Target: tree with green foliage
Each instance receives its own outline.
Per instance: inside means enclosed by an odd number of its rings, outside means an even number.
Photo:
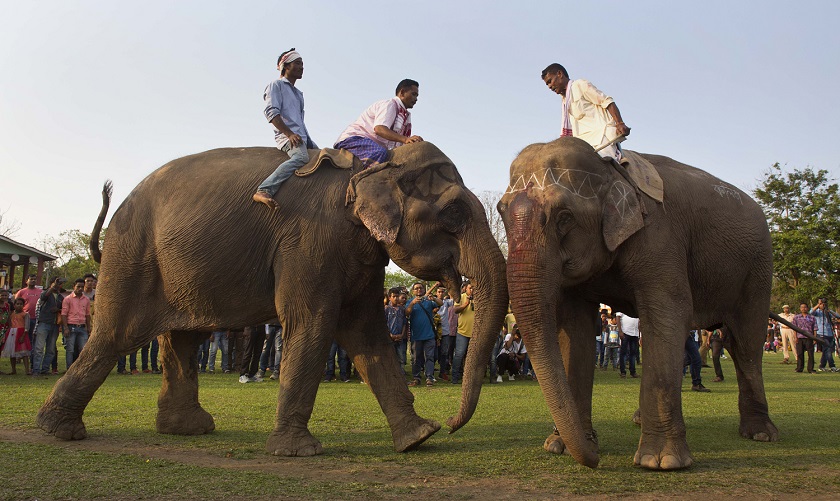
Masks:
[[[384,288],[389,289],[393,287],[400,287],[398,286],[410,287],[415,282],[422,281],[398,268],[394,269],[396,267],[390,266],[386,270]]]
[[[98,275],[99,264],[94,261],[90,254],[90,243],[91,235],[77,230],[67,230],[62,232],[56,237],[46,237],[42,244],[45,251],[58,257],[57,261],[48,263],[45,269],[45,275],[49,277],[61,276],[66,278],[70,281],[83,277],[86,273],[92,273]],[[103,244],[106,231],[103,227],[100,236],[100,249]]]
[[[818,297],[828,297],[837,300],[840,295],[840,225],[840,191],[836,182],[828,176],[828,171],[808,168],[787,172],[777,162],[764,175],[759,187],[754,190],[754,195],[764,210],[771,233],[774,263],[774,294],[779,300],[813,302]]]

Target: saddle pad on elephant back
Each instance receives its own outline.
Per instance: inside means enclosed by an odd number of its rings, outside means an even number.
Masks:
[[[628,150],[622,150],[622,155],[629,163],[627,170],[631,178],[643,192],[658,202],[663,202],[664,196],[663,183],[660,176],[653,165],[636,152]]]
[[[303,177],[313,174],[327,159],[335,168],[344,169],[348,169],[361,168],[361,162],[347,150],[341,149],[324,148],[320,150],[309,150],[310,161],[303,167],[295,171],[295,176]]]

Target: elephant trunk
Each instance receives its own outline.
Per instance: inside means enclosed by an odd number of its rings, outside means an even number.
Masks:
[[[566,373],[558,337],[556,303],[562,299],[559,284],[547,280],[545,252],[535,241],[538,228],[535,204],[523,194],[511,204],[512,220],[509,236],[510,250],[507,267],[507,275],[513,310],[541,388],[558,432],[568,450],[575,460],[588,467],[595,468],[599,462],[597,443],[587,437]]]
[[[469,421],[475,411],[487,365],[507,311],[508,293],[505,270],[505,261],[498,244],[486,225],[474,225],[466,231],[461,243],[459,271],[472,279],[475,316],[472,334],[466,360],[462,382],[462,394],[459,412],[448,419],[447,424],[452,434]],[[481,218],[485,217],[483,209],[479,208]]]

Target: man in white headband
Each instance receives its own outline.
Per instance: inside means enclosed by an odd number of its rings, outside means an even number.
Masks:
[[[260,184],[252,198],[257,202],[263,203],[273,209],[277,209],[279,204],[273,199],[281,184],[293,174],[295,170],[307,164],[309,160],[307,148],[318,149],[317,145],[311,139],[304,123],[304,102],[303,93],[295,87],[296,81],[302,78],[304,66],[302,56],[293,48],[283,53],[278,59],[277,66],[281,73],[280,78],[271,82],[265,89],[263,97],[266,105],[264,111],[265,117],[274,126],[277,148],[289,154],[289,159],[278,166],[276,170]]]
[[[564,67],[556,62],[542,70],[541,77],[549,89],[563,97],[562,118],[563,122],[561,136],[573,136],[584,140],[596,148],[603,146],[618,137],[629,135],[630,129],[623,121],[619,110],[613,99],[599,90],[587,80],[580,79],[572,81]],[[622,158],[619,142],[615,143],[602,149],[598,152],[602,157],[611,157],[620,162]]]

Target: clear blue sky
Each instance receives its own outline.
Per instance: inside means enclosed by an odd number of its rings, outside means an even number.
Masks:
[[[170,159],[222,146],[273,146],[273,133],[263,117],[262,89],[279,74],[274,66],[280,52],[294,46],[304,55],[305,73],[298,86],[305,93],[308,128],[319,145],[328,147],[368,104],[391,95],[397,82],[407,76],[420,82],[420,99],[413,112],[414,131],[436,144],[455,162],[468,186],[475,191],[506,189],[510,162],[524,146],[559,136],[561,98],[547,90],[538,75],[549,62],[564,63],[573,78],[586,78],[615,99],[632,131],[625,148],[666,155],[704,169],[748,191],[774,161],[793,167],[814,166],[840,178],[840,159],[834,153],[840,130],[840,105],[835,95],[840,83],[840,1],[761,2],[557,2],[430,1],[407,3],[376,1],[221,2],[215,1],[0,1],[0,167],[4,174],[0,211],[23,224],[14,238],[33,245],[68,228],[90,232],[100,207],[100,187],[107,177],[115,182],[115,208],[142,178]]]

